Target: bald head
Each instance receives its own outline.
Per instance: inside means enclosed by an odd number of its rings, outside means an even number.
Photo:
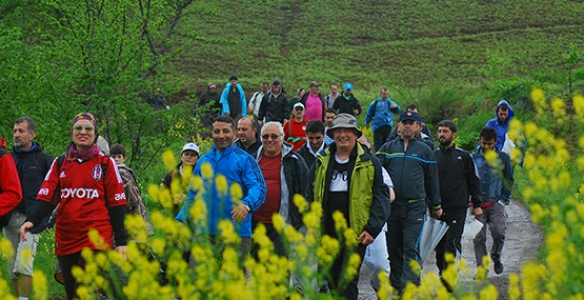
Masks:
[[[238,132],[238,137],[242,144],[247,147],[251,145],[256,142],[257,131],[257,127],[255,125],[256,121],[248,117],[244,117],[239,120],[237,128]]]

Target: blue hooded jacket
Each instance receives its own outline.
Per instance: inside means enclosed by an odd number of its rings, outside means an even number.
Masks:
[[[387,98],[385,102],[381,100],[381,96],[378,99],[373,101],[369,106],[366,115],[365,125],[370,124],[373,118],[372,131],[374,131],[378,128],[383,126],[388,125],[393,128],[394,114],[400,113],[400,106],[389,98]],[[394,109],[390,109],[391,104],[398,106]]]
[[[485,127],[492,127],[496,130],[497,134],[497,141],[496,145],[497,149],[502,149],[506,138],[506,134],[509,129],[509,123],[513,117],[514,113],[510,105],[507,101],[503,99],[498,104],[495,111],[495,118],[490,120],[486,123]],[[502,104],[506,104],[508,107],[508,115],[504,123],[499,120],[497,113],[499,108]]]
[[[201,193],[206,205],[208,217],[206,227],[203,227],[199,224],[194,224],[196,233],[221,234],[218,226],[219,220],[226,219],[231,221],[240,237],[251,237],[252,232],[251,221],[251,212],[240,224],[233,221],[230,213],[236,205],[232,200],[230,189],[233,183],[237,183],[241,186],[242,194],[242,203],[248,205],[254,213],[266,200],[266,184],[258,164],[254,158],[243,150],[234,145],[225,149],[222,153],[218,153],[215,145],[208,153],[203,155],[197,163],[193,173],[202,178],[203,182]],[[181,222],[190,224],[190,209],[198,192],[191,188],[188,193],[184,204],[176,219]],[[217,173],[225,176],[227,183],[227,190],[218,191],[216,184]],[[210,178],[202,177],[201,167],[207,164],[212,167],[214,175]]]
[[[222,106],[222,108],[221,115],[225,115],[226,113],[230,113],[230,109],[228,99],[229,92],[231,87],[231,83],[229,81],[226,85],[226,86],[221,95],[220,102]],[[242,112],[242,116],[248,115],[247,114],[247,108],[246,99],[242,86],[238,82],[237,87],[238,91],[239,90],[241,105]]]

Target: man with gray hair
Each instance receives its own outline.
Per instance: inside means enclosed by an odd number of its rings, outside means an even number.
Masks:
[[[292,145],[284,141],[283,126],[278,122],[273,121],[265,123],[261,130],[262,146],[258,149],[257,160],[265,181],[267,189],[266,200],[252,216],[252,226],[254,230],[261,223],[266,229],[266,234],[274,244],[274,248],[277,255],[288,257],[284,244],[278,232],[274,227],[272,217],[275,213],[279,213],[285,220],[287,224],[291,225],[297,230],[303,227],[302,217],[297,207],[293,202],[294,196],[298,194],[304,196],[308,182],[307,174],[308,170],[303,158],[292,150]],[[257,246],[251,251],[255,257],[258,250]]]
[[[20,299],[28,299],[32,284],[33,264],[40,233],[47,226],[45,221],[26,233],[26,241],[21,240],[19,234],[20,227],[36,208],[37,204],[36,198],[42,183],[51,165],[51,157],[43,151],[41,145],[34,141],[36,134],[36,125],[30,117],[21,117],[15,121],[13,137],[14,145],[11,153],[16,166],[22,190],[22,201],[12,210],[9,222],[3,231],[5,236],[12,244],[15,255],[14,259],[8,260],[8,272],[12,280],[15,291]],[[25,249],[30,251],[31,257],[21,257]]]

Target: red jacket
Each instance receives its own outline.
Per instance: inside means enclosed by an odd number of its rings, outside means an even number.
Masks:
[[[293,145],[292,151],[294,152],[302,147],[305,143],[307,122],[306,118],[303,118],[302,122],[297,122],[293,117],[289,121],[284,124],[283,129],[284,133],[285,141]]]
[[[57,205],[58,197],[54,194],[60,191],[61,203],[58,210],[56,226],[55,251],[57,255],[66,255],[79,252],[85,247],[92,249],[97,249],[111,248],[113,231],[110,222],[108,208],[127,205],[123,184],[115,163],[111,158],[105,158],[101,153],[86,161],[73,160],[64,162],[59,173],[55,159],[39,191],[37,200],[44,201]],[[96,228],[106,245],[97,247],[89,240],[88,232],[92,228]],[[108,168],[103,179],[102,162]],[[107,205],[105,202],[106,194],[107,190]],[[59,191],[55,191],[59,183]]]
[[[0,216],[3,216],[19,204],[22,199],[22,191],[16,167],[13,158],[4,149],[0,149]]]

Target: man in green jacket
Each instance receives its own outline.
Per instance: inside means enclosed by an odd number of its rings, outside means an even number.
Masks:
[[[384,224],[389,215],[389,188],[384,184],[383,179],[381,165],[373,154],[365,151],[356,140],[363,134],[356,124],[356,120],[354,116],[347,114],[339,114],[333,121],[332,127],[327,131],[327,135],[334,139],[334,143],[328,148],[318,154],[309,174],[310,185],[307,192],[307,201],[321,201],[323,210],[322,233],[341,240],[340,251],[325,275],[331,290],[338,292],[339,296],[348,299],[358,299],[358,286],[359,276],[358,272],[348,283],[343,283],[350,255],[354,253],[359,254],[362,263],[367,244],[371,244],[381,231]],[[349,228],[356,234],[352,237],[336,231],[333,216],[335,211],[340,211],[347,222]],[[347,243],[346,238],[355,239],[355,243]]]

